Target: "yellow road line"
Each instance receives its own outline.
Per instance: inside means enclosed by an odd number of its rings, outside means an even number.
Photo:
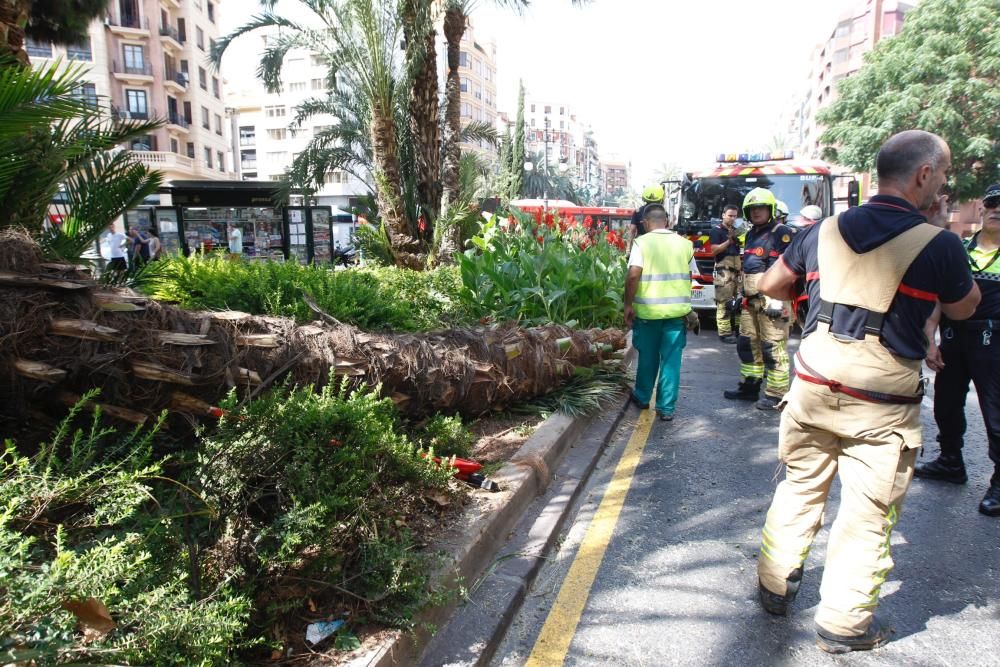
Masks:
[[[650,433],[655,412],[648,409],[642,412],[600,504],[592,520],[527,661],[525,667],[549,667],[563,664],[609,543],[632,482],[633,476]]]

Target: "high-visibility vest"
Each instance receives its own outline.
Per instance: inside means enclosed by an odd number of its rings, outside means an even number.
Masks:
[[[641,250],[643,261],[642,273],[633,304],[636,316],[642,319],[653,320],[683,317],[691,311],[691,276],[690,263],[693,256],[693,245],[691,241],[674,233],[658,233],[648,233],[634,240]]]

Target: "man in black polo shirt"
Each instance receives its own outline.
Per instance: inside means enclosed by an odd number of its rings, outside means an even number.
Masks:
[[[718,335],[724,343],[734,344],[738,341],[733,329],[734,313],[730,312],[727,304],[735,296],[738,286],[741,267],[740,252],[740,245],[735,224],[739,208],[734,204],[727,204],[723,210],[721,223],[710,230],[709,241],[715,262],[714,271],[714,296],[717,307],[716,318]]]
[[[941,357],[944,365],[935,377],[934,413],[939,432],[940,454],[937,459],[916,467],[914,476],[962,484],[968,480],[962,454],[963,439],[966,428],[965,403],[970,381],[975,384],[989,442],[989,455],[995,466],[989,489],[979,506],[980,513],[994,517],[1000,516],[1000,260],[1000,183],[988,187],[983,198],[982,227],[966,245],[968,262],[983,298],[971,319],[963,321],[943,320],[941,324]]]
[[[893,565],[888,547],[922,442],[920,367],[928,346],[923,331],[938,302],[948,318],[961,321],[973,314],[980,300],[960,238],[928,223],[923,211],[942,210],[944,198],[938,195],[951,163],[950,149],[940,137],[923,131],[906,131],[887,139],[876,159],[880,192],[867,203],[802,231],[782,258],[760,281],[759,290],[774,298],[789,299],[798,280],[805,279],[811,305],[795,364],[796,379],[787,395],[779,431],[779,457],[786,465],[786,476],[777,489],[764,526],[758,569],[760,602],[767,612],[784,616],[798,589],[809,548],[823,521],[827,498],[835,476],[841,479],[841,504],[830,534],[817,614],[817,646],[831,653],[873,649],[888,641],[890,632],[873,617],[882,585]]]

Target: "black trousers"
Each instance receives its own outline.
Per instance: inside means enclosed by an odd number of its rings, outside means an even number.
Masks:
[[[935,377],[934,415],[939,431],[939,440],[942,454],[950,456],[961,456],[967,424],[965,414],[965,404],[970,381],[975,385],[987,433],[989,445],[989,457],[1000,471],[1000,329],[991,331],[981,328],[960,328],[945,324],[941,329],[941,351],[945,367]]]

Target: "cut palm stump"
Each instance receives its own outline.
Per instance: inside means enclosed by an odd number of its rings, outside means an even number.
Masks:
[[[39,406],[63,406],[67,399],[99,386],[101,406],[108,414],[115,412],[131,421],[166,410],[200,418],[232,388],[246,397],[288,377],[297,384],[325,385],[332,374],[356,385],[380,386],[383,395],[390,396],[405,414],[422,415],[445,412],[478,415],[548,393],[574,374],[574,367],[596,365],[626,344],[624,333],[617,330],[576,331],[560,325],[527,329],[508,325],[420,334],[381,334],[364,332],[350,326],[316,322],[302,326],[288,319],[231,312],[192,312],[141,298],[128,292],[96,291],[84,279],[55,278],[45,265],[35,244],[24,234],[4,230],[0,238],[0,358],[0,417],[22,419]]]

